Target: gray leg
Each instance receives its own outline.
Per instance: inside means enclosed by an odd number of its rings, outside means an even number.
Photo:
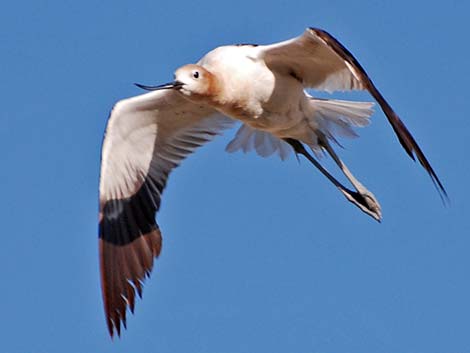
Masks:
[[[362,184],[357,181],[348,169],[337,156],[329,145],[327,145],[326,149],[330,154],[357,191],[357,192],[352,191],[345,187],[326,170],[312,155],[308,153],[302,144],[297,140],[288,138],[284,140],[289,143],[293,147],[295,152],[304,156],[310,162],[324,175],[328,178],[349,201],[357,206],[364,212],[380,222],[381,220],[381,211],[380,206],[372,193],[367,190]]]
[[[378,219],[381,219],[381,208],[377,200],[373,194],[368,190],[357,180],[344,163],[338,156],[329,143],[325,137],[322,141],[322,145],[332,158],[356,190],[362,197],[366,203],[368,208],[377,215]]]

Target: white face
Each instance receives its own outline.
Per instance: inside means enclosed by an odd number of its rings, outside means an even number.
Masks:
[[[180,92],[188,96],[195,94],[200,95],[207,95],[209,86],[209,73],[205,69],[200,66],[196,65],[187,65],[178,69],[175,73],[175,81],[183,83],[183,85],[180,89]]]

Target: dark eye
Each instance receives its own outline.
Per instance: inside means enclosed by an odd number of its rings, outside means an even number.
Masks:
[[[194,71],[193,73],[193,77],[196,79],[199,78],[199,72],[198,71]]]

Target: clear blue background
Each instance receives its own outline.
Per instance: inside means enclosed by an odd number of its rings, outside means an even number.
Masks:
[[[3,3],[0,13],[0,145],[2,153],[0,175],[2,230],[0,252],[0,351],[7,353],[104,352],[354,352],[455,353],[470,352],[470,294],[469,169],[468,18],[470,3],[462,1],[433,2],[391,1],[215,1],[202,2],[118,1],[19,1]],[[426,173],[406,156],[381,112],[377,111],[369,128],[360,131],[361,139],[345,141],[341,155],[363,183],[374,192],[382,204],[384,220],[380,225],[348,203],[313,167],[292,157],[286,162],[241,153],[230,155],[223,151],[234,130],[198,151],[171,175],[158,219],[164,234],[164,249],[122,338],[111,341],[106,332],[100,292],[97,250],[97,197],[101,140],[109,111],[116,100],[141,93],[132,83],[156,84],[170,81],[176,67],[196,60],[217,45],[246,42],[271,43],[299,35],[308,25],[324,28],[339,38],[357,57],[414,134],[446,186],[451,199],[451,207],[444,208]],[[367,93],[338,96],[369,101]]]

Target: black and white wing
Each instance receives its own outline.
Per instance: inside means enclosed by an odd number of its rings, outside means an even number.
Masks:
[[[270,45],[259,46],[255,49],[271,70],[286,75],[291,75],[302,81],[304,87],[327,91],[346,90],[368,90],[381,107],[404,149],[411,158],[415,161],[415,156],[431,177],[442,198],[448,198],[444,187],[412,135],[401,120],[373,83],[363,68],[351,53],[336,39],[324,30],[309,27],[302,35],[293,39]]]
[[[231,119],[222,116],[209,107],[194,104],[181,97],[179,93],[171,90],[162,90],[149,93],[118,102],[112,111],[107,126],[102,148],[99,199],[99,245],[102,294],[109,333],[112,337],[115,331],[120,334],[121,323],[126,326],[126,311],[128,307],[133,311],[136,291],[141,297],[143,280],[149,275],[153,265],[154,258],[159,255],[162,244],[161,233],[155,219],[155,215],[159,208],[162,194],[169,174],[185,157],[231,124]]]

